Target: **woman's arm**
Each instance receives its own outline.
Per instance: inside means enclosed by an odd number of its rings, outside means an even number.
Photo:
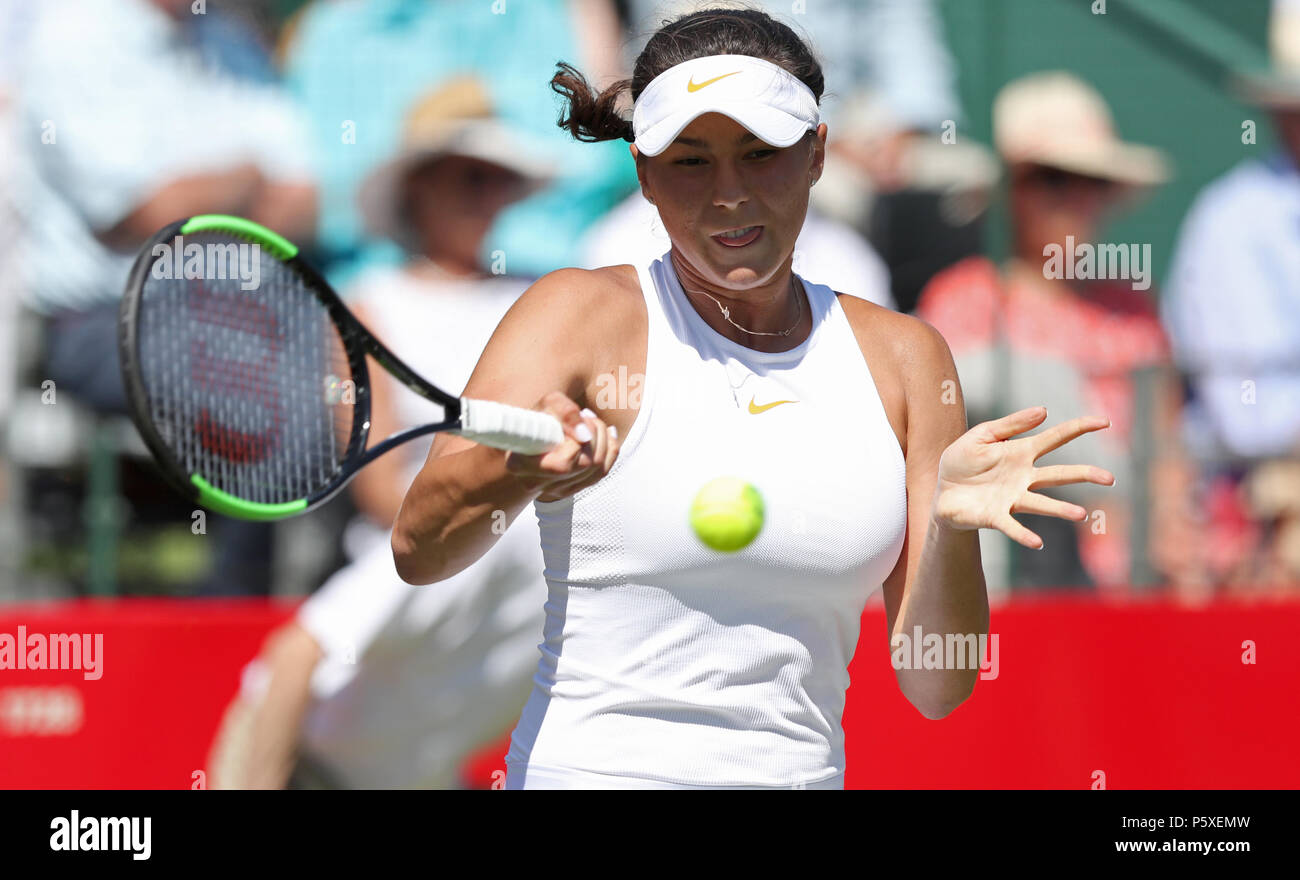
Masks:
[[[899,316],[908,330],[895,352],[907,402],[906,440],[907,530],[900,561],[883,586],[892,654],[898,633],[913,639],[917,625],[924,634],[970,633],[987,635],[989,615],[987,595],[979,549],[978,532],[955,530],[933,514],[940,458],[946,448],[967,431],[965,405],[949,346],[938,331],[922,321]],[[947,715],[972,693],[979,668],[951,670],[895,669],[896,680],[905,696],[927,718],[938,719]]]
[[[594,335],[606,323],[593,318],[611,308],[600,284],[601,270],[563,269],[541,277],[512,305],[489,341],[466,386],[464,396],[548,411],[564,425],[566,441],[543,456],[523,456],[480,445],[455,435],[438,434],[423,467],[404,497],[390,538],[397,572],[409,584],[427,584],[448,578],[472,564],[488,550],[524,506],[536,499],[557,500],[599,480],[611,468],[619,446],[600,419],[580,412],[593,368]]]
[[[267,689],[252,712],[242,788],[259,789],[280,789],[285,787],[291,775],[297,754],[302,723],[311,701],[311,677],[323,654],[314,637],[294,620],[280,628],[267,640],[263,656],[269,676]]]
[[[1046,408],[1031,408],[966,429],[965,405],[951,352],[939,331],[921,321],[900,315],[907,329],[896,336],[895,356],[906,395],[908,520],[903,556],[883,586],[892,651],[896,635],[912,639],[918,626],[923,637],[935,633],[944,640],[987,637],[989,618],[987,592],[979,553],[978,528],[997,528],[1026,547],[1042,549],[1042,540],[1013,518],[1013,513],[1032,513],[1079,521],[1087,516],[1085,508],[1029,490],[1086,481],[1109,486],[1115,477],[1101,468],[1083,465],[1034,467],[1037,458],[1086,432],[1109,426],[1105,418],[1078,418],[1029,437],[1015,438],[1045,421]],[[947,716],[972,693],[979,671],[978,664],[965,662],[967,668],[895,669],[901,691],[923,715],[934,720]]]

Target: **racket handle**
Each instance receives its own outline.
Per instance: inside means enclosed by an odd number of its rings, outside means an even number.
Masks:
[[[496,448],[532,455],[543,453],[560,444],[565,436],[561,423],[551,414],[495,402],[461,397],[461,428],[453,432],[475,442]]]

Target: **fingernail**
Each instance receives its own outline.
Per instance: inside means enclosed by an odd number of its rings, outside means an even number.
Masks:
[[[616,427],[610,424],[609,429],[609,433],[611,437],[617,439],[619,435]]]
[[[583,408],[580,413],[586,418],[596,418],[596,414],[588,408]]]
[[[575,437],[582,443],[590,442],[593,438],[590,428],[585,423],[581,423],[575,427],[574,433]]]

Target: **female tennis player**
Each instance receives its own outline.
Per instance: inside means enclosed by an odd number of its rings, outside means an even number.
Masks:
[[[543,456],[523,456],[440,435],[403,502],[391,539],[397,570],[411,584],[439,582],[473,563],[496,539],[497,510],[512,519],[531,502],[540,524],[549,598],[536,682],[507,754],[507,788],[843,788],[845,764],[841,719],[861,614],[868,597],[882,584],[890,633],[986,634],[989,614],[976,530],[993,527],[1031,548],[1043,543],[1011,515],[1028,512],[1081,521],[1085,510],[1032,490],[1080,482],[1114,483],[1110,472],[1083,464],[1035,468],[1036,458],[1109,421],[1079,417],[1032,436],[1018,437],[1047,418],[1037,406],[967,429],[957,374],[945,340],[931,326],[792,273],[792,251],[825,157],[827,127],[818,120],[824,77],[811,51],[789,27],[758,11],[708,8],[664,24],[637,58],[633,77],[595,94],[581,74],[562,62],[551,86],[568,100],[560,124],[581,140],[628,139],[644,196],[656,205],[672,248],[648,265],[558,270],[536,281],[506,314],[478,363],[464,393],[550,412],[565,425],[566,441]],[[710,549],[692,531],[688,510],[701,486],[720,476],[738,476],[760,491],[767,519],[754,542],[731,554]],[[904,696],[927,718],[942,719],[971,694],[979,669],[895,669]],[[622,89],[635,100],[630,124],[614,110]]]

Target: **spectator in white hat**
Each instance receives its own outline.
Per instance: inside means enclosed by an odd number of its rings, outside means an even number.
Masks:
[[[1257,531],[1273,535],[1268,546],[1215,561],[1224,579],[1275,583],[1300,581],[1300,502],[1281,505],[1262,500],[1271,493],[1239,490],[1266,482],[1251,477],[1252,470],[1283,474],[1294,472],[1280,463],[1300,459],[1300,1],[1277,0],[1270,22],[1271,70],[1244,79],[1244,96],[1272,118],[1278,144],[1272,149],[1242,142],[1246,159],[1203,189],[1182,224],[1170,271],[1168,295],[1162,305],[1179,365],[1188,374],[1192,397],[1185,419],[1186,434],[1196,453],[1210,461],[1216,495],[1226,500],[1223,521],[1248,518],[1272,527]]]

